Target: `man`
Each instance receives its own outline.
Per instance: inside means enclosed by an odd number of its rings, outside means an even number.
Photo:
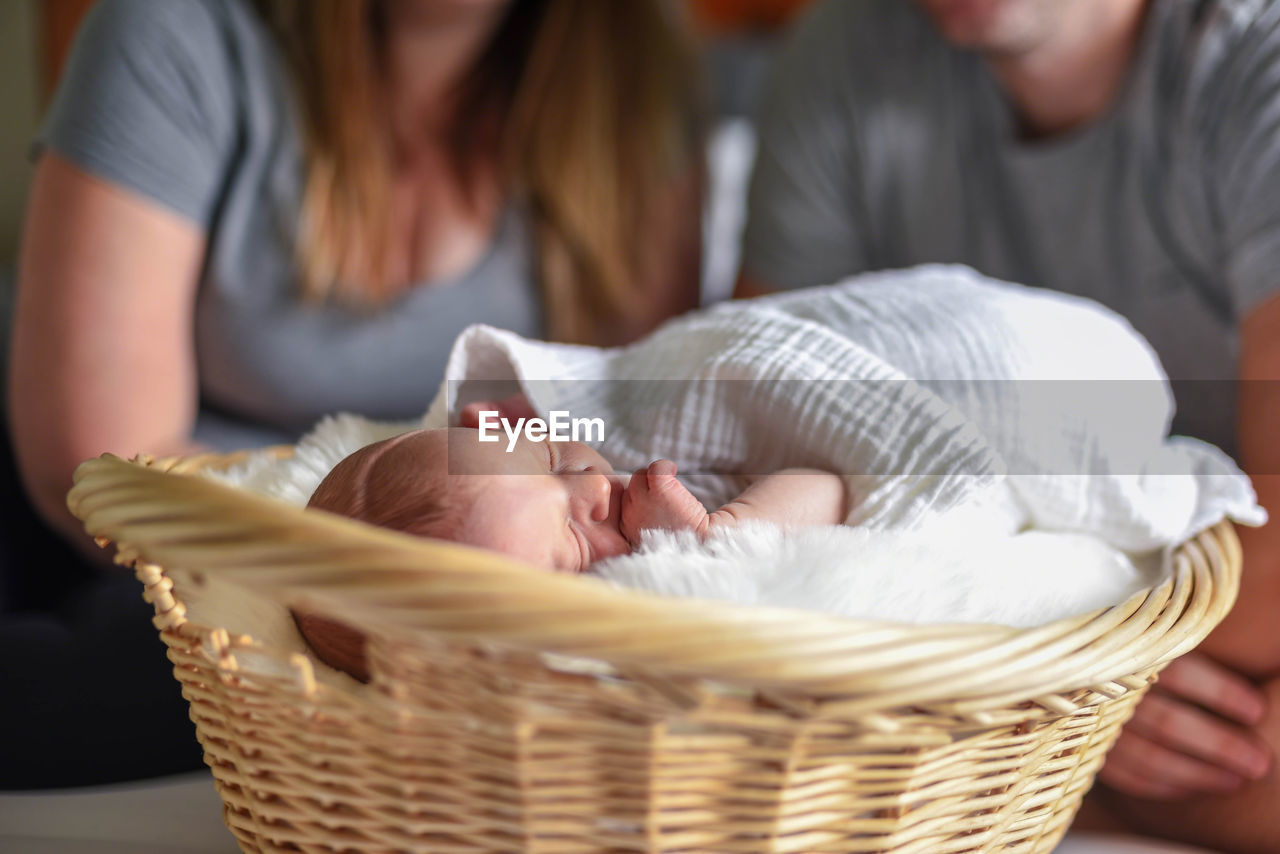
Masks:
[[[1280,419],[1280,399],[1268,391],[1280,374],[1280,58],[1280,3],[1250,0],[828,0],[803,19],[777,61],[760,114],[758,157],[751,187],[739,296],[830,282],[858,271],[934,262],[964,262],[991,276],[1091,297],[1121,312],[1152,342],[1174,383],[1180,411],[1173,429],[1214,442],[1233,453],[1253,478],[1262,504],[1280,513],[1280,451],[1269,435]],[[1225,838],[1213,811],[1280,792],[1269,776],[1270,749],[1280,745],[1280,725],[1264,719],[1269,678],[1280,670],[1280,635],[1272,624],[1280,596],[1280,523],[1240,532],[1247,555],[1240,602],[1201,650],[1173,664],[1122,735],[1101,776],[1128,813],[1180,837],[1230,848],[1255,844]],[[1205,810],[1162,809],[1150,803],[1191,797]]]

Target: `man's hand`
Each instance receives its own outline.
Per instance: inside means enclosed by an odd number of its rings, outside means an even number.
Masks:
[[[1251,682],[1202,654],[1193,652],[1170,663],[1149,695],[1140,702],[1131,721],[1124,728],[1098,776],[1102,782],[1129,795],[1154,799],[1175,799],[1199,793],[1219,793],[1235,790],[1245,781],[1264,777],[1272,761],[1266,745],[1250,729],[1262,719],[1266,711],[1264,696]]]
[[[669,460],[658,460],[632,475],[621,504],[621,532],[633,547],[639,546],[640,530],[654,528],[674,531],[691,530],[703,536],[708,526],[708,515],[704,507],[676,478],[676,464]]]

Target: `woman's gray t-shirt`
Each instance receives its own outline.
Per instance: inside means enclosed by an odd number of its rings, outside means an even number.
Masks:
[[[1233,436],[1237,325],[1244,315],[1280,289],[1280,3],[1251,0],[1162,0],[1150,3],[1138,49],[1117,100],[1101,120],[1069,135],[1038,142],[1020,140],[1013,110],[981,57],[948,45],[917,4],[906,0],[827,0],[801,22],[774,66],[760,115],[759,151],[750,192],[743,265],[746,274],[771,286],[789,288],[827,283],[856,272],[934,262],[960,262],[995,277],[1094,298],[1123,314],[1150,340],[1174,381],[1179,408],[1175,429],[1231,448]]]
[[[482,322],[539,338],[545,334],[526,223],[514,205],[504,211],[487,253],[465,274],[416,286],[386,308],[365,313],[299,300],[295,246],[304,165],[299,113],[292,83],[277,43],[247,0],[98,0],[82,27],[38,143],[92,174],[159,203],[197,224],[207,236],[207,254],[197,292],[194,333],[201,408],[196,437],[223,449],[293,440],[325,414],[346,410],[379,419],[408,419],[424,412],[440,380],[453,339],[469,323]],[[121,335],[146,335],[145,328],[121,331]]]

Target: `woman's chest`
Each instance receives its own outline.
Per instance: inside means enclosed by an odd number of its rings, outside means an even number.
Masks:
[[[431,282],[458,276],[477,265],[495,238],[502,205],[500,188],[492,166],[478,166],[472,170],[464,170],[444,151],[432,147],[420,151],[399,164],[391,182],[389,198],[390,222],[386,247],[388,271],[394,282]]]
[[[197,298],[194,335],[201,400],[247,420],[301,432],[323,415],[343,410],[390,420],[421,415],[438,385],[454,339],[471,323],[486,323],[532,337],[545,337],[545,326],[524,217],[515,207],[498,210],[485,232],[482,223],[460,233],[472,234],[469,257],[455,261],[457,270],[422,279],[379,310],[351,310],[337,304],[306,302],[299,297],[296,231],[298,204],[286,181],[263,179],[256,187],[240,186],[228,194],[226,225],[215,234]]]

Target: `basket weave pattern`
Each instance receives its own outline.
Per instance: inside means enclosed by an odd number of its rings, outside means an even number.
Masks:
[[[577,579],[548,576],[477,550],[407,537],[283,505],[184,473],[231,457],[127,462],[106,456],[82,465],[69,503],[93,534],[111,538],[142,581],[224,803],[224,818],[245,852],[921,852],[1050,852],[1064,833],[1120,727],[1163,664],[1197,644],[1234,602],[1240,562],[1238,543],[1228,523],[1204,532],[1178,550],[1171,579],[1113,608],[1024,631],[993,626],[917,626],[855,622],[822,615],[644,596]],[[339,617],[369,634],[372,690],[359,696],[317,681],[311,660],[187,620],[179,593],[160,565],[227,575],[291,605]],[[276,656],[279,676],[241,665],[248,656]]]

